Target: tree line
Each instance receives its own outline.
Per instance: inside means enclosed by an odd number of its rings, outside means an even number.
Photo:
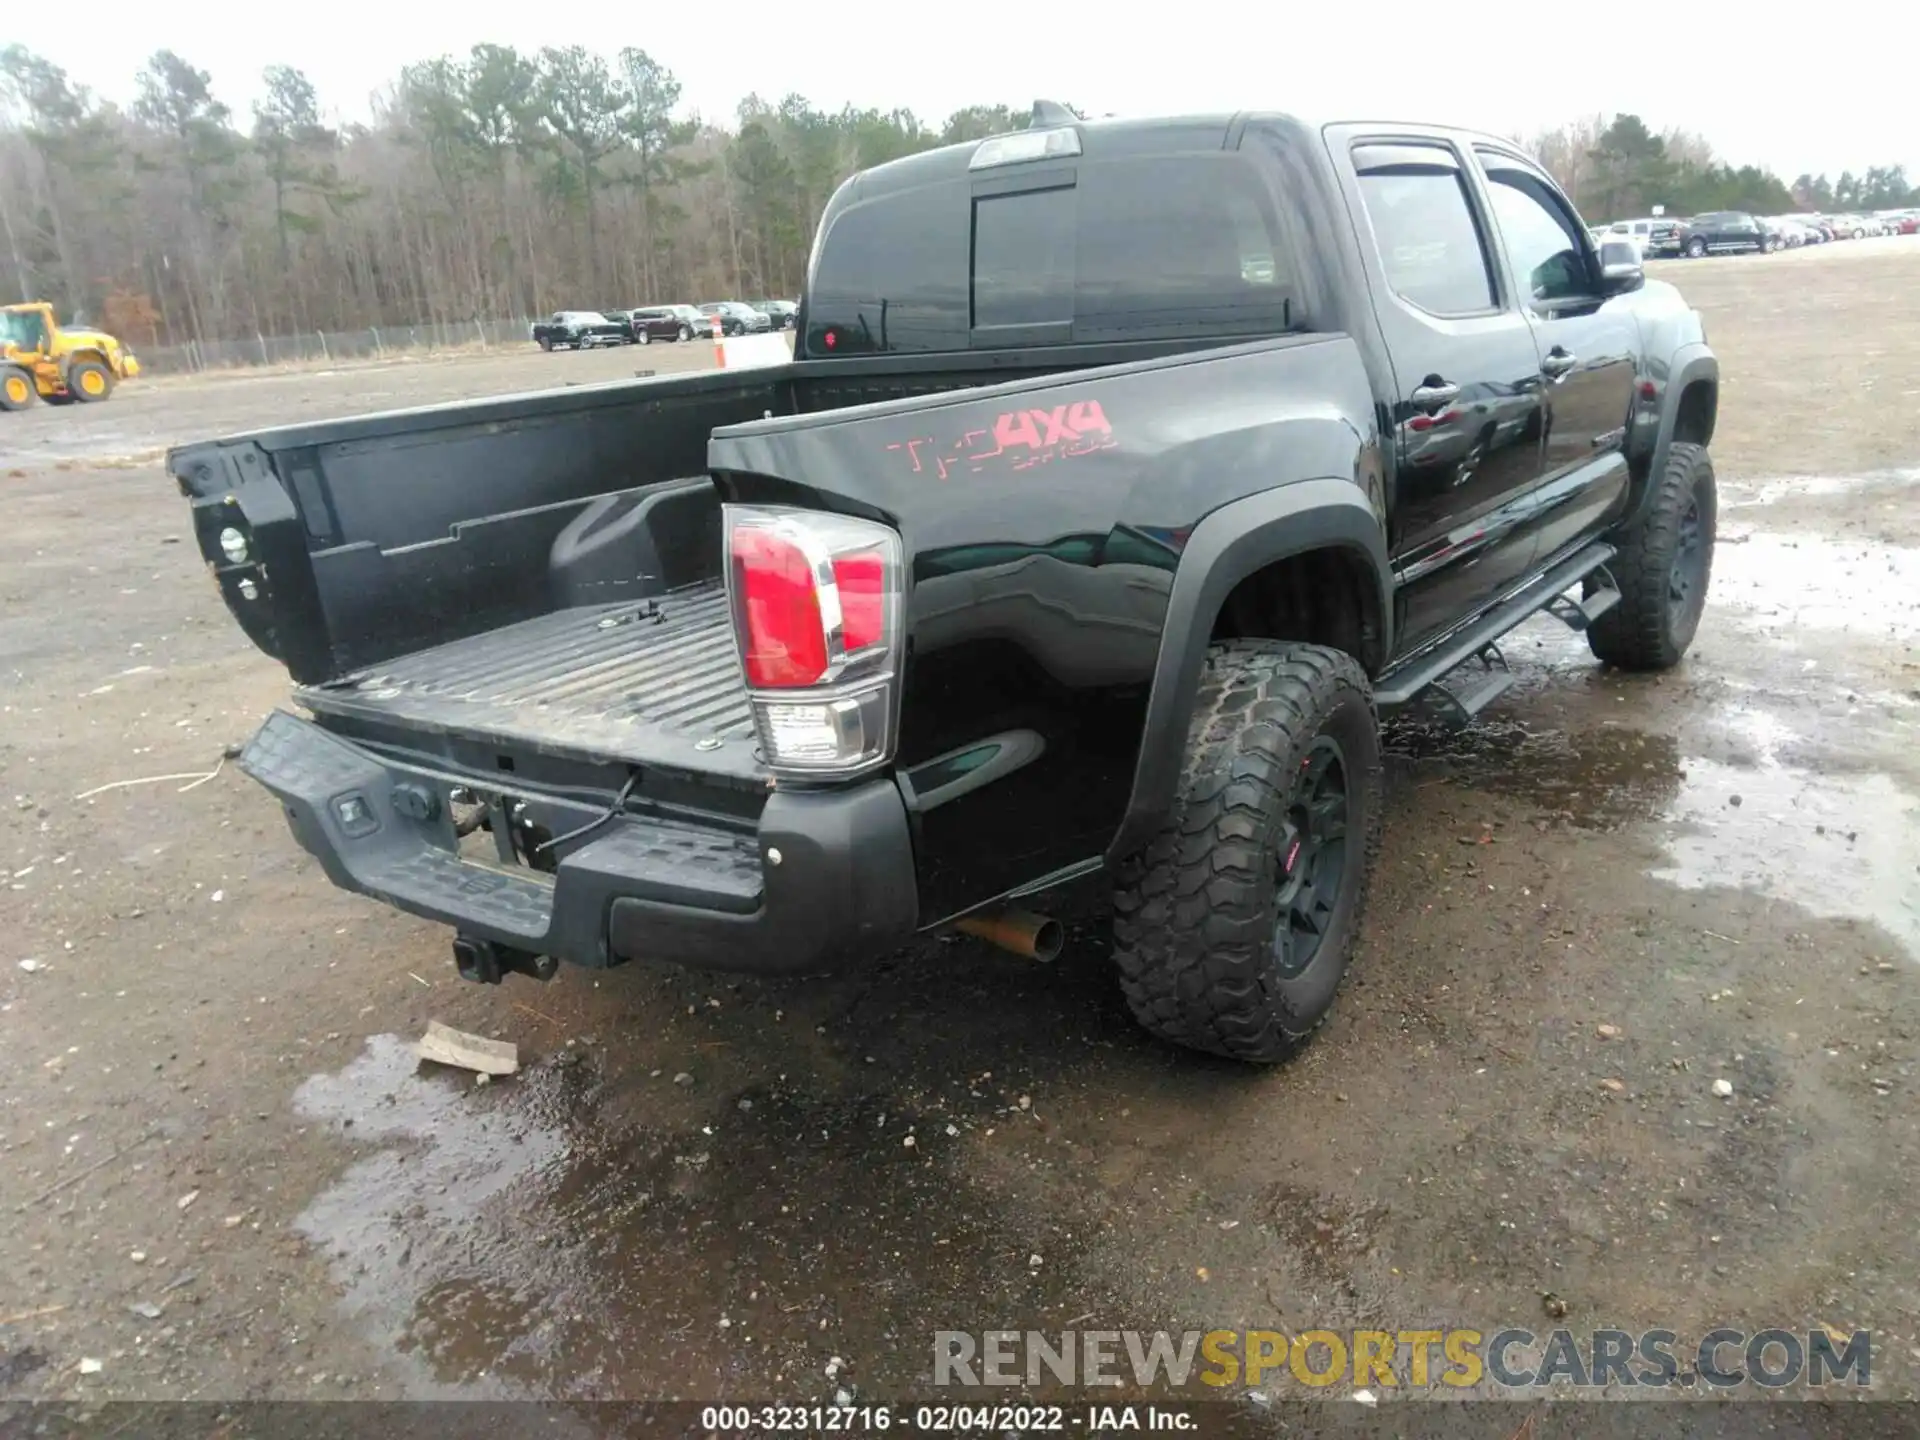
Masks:
[[[1567,192],[1590,224],[1648,216],[1656,204],[1668,215],[1688,216],[1717,211],[1742,211],[1760,215],[1869,211],[1920,206],[1920,188],[1909,183],[1903,165],[1870,168],[1860,175],[1844,171],[1837,179],[1804,173],[1789,183],[1759,166],[1735,167],[1719,161],[1705,138],[1679,128],[1656,134],[1635,114],[1593,116],[1532,137],[1526,143]]]
[[[798,295],[815,224],[833,189],[854,171],[924,149],[1020,128],[1026,111],[998,103],[965,108],[935,125],[906,110],[820,109],[798,95],[745,99],[728,125],[683,113],[681,87],[671,70],[638,47],[607,56],[574,45],[535,52],[482,43],[467,53],[406,65],[363,123],[330,124],[312,81],[295,66],[269,66],[250,114],[240,118],[214,94],[208,73],[166,49],[149,59],[127,108],[100,99],[57,65],[17,44],[0,49],[0,285],[148,344],[538,314],[551,309]],[[1766,171],[1721,165],[1703,139],[1679,131],[1659,135],[1625,114],[1564,126],[1528,142],[1593,221],[1644,213],[1657,202],[1676,215],[1710,209],[1885,208],[1918,200],[1899,167],[1784,183]]]

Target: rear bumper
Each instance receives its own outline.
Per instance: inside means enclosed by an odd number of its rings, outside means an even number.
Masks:
[[[319,861],[335,885],[453,928],[463,937],[594,967],[647,958],[715,969],[771,973],[822,971],[884,953],[909,939],[918,920],[913,855],[905,806],[893,782],[879,779],[845,791],[770,793],[755,834],[631,815],[602,825],[562,857],[553,875],[463,860],[457,852],[445,781],[404,767],[285,712],[276,712],[247,745],[239,765],[280,800],[296,840]]]

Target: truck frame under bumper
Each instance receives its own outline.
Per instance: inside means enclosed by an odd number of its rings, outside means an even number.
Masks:
[[[474,862],[458,854],[446,779],[387,759],[291,714],[276,711],[248,744],[239,765],[281,801],[297,843],[318,859],[335,885],[455,928],[465,956],[493,950],[604,967],[630,959],[660,960],[716,969],[779,973],[818,971],[885,952],[910,939],[918,918],[910,824],[898,788],[885,778],[840,791],[770,793],[754,833],[632,814],[612,817],[563,854],[553,873]]]

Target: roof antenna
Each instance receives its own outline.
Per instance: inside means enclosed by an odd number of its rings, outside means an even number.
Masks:
[[[1071,125],[1079,122],[1080,117],[1064,105],[1044,99],[1037,99],[1033,105],[1029,127],[1035,129]]]

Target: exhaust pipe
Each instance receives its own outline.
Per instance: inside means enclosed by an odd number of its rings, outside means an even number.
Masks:
[[[1064,929],[1056,919],[1021,910],[1007,909],[976,914],[956,922],[956,929],[1023,957],[1045,963],[1052,962],[1060,955],[1064,942]]]

